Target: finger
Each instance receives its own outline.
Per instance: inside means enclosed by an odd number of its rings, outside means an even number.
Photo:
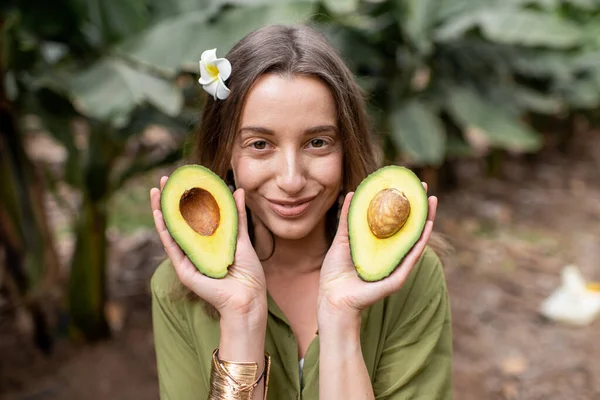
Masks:
[[[236,204],[238,215],[238,241],[242,238],[248,238],[248,229],[247,214],[245,204],[245,191],[241,188],[236,190],[233,194]]]
[[[153,213],[155,227],[166,253],[173,263],[174,265],[180,263],[185,256],[185,255],[171,236],[169,232],[166,227],[162,213],[160,210],[154,210]]]
[[[350,192],[346,194],[340,215],[338,227],[334,241],[348,241],[348,222],[347,220],[350,204],[354,194],[354,192]]]
[[[421,182],[426,192],[428,192],[428,186],[426,182],[423,181]]]
[[[150,199],[151,207],[152,211],[157,210],[161,211],[160,201],[161,193],[159,189],[157,188],[152,188],[150,191]]]
[[[428,215],[427,220],[433,222],[435,219],[437,211],[437,208],[438,200],[436,196],[430,196],[428,199]]]
[[[168,177],[167,176],[163,176],[162,178],[161,176],[160,183],[160,187],[161,191],[163,190],[166,183],[168,179]]]

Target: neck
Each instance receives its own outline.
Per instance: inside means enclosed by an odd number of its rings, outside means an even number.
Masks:
[[[325,220],[324,220],[316,226],[311,233],[304,237],[299,239],[285,239],[270,234],[265,228],[255,230],[255,248],[264,268],[266,274],[302,274],[314,272],[320,270],[321,265],[327,251],[328,244],[325,229]]]

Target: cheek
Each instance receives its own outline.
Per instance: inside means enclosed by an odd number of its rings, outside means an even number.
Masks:
[[[334,191],[337,196],[337,192],[340,188],[343,182],[343,161],[341,152],[336,152],[327,157],[315,161],[310,164],[313,176],[317,177],[321,184],[326,187],[326,191]]]
[[[234,153],[231,164],[235,178],[236,188],[242,188],[247,192],[255,189],[265,180],[268,173],[268,169],[263,163],[257,162],[257,160],[241,155],[242,154],[237,155]]]

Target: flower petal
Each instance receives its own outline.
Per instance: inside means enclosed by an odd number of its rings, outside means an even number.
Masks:
[[[225,81],[230,77],[232,68],[230,62],[225,58],[219,58],[214,61],[214,65],[218,68],[219,72],[219,76],[221,77],[223,81]]]
[[[208,84],[202,85],[204,90],[210,94],[213,98],[215,101],[217,98],[217,91],[220,84],[219,80],[215,78],[215,80]]]
[[[210,83],[215,80],[216,80],[216,77],[212,76],[208,71],[206,68],[206,64],[202,61],[199,61],[199,65],[200,73],[201,76],[198,81],[201,85],[205,85]]]
[[[205,63],[206,64],[210,64],[214,62],[217,59],[216,54],[216,48],[212,49],[206,50],[202,53],[201,57],[201,61]]]
[[[230,91],[225,84],[221,78],[220,76],[217,81],[218,81],[218,83],[216,91],[216,95],[219,99],[224,100],[229,96],[230,92]]]

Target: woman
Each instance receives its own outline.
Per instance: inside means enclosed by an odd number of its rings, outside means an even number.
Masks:
[[[361,92],[340,57],[321,35],[306,27],[267,26],[244,37],[227,55],[232,71],[220,95],[207,101],[196,137],[197,163],[207,166],[233,186],[239,219],[239,230],[235,260],[225,279],[213,280],[199,273],[169,235],[160,211],[160,189],[151,189],[151,201],[156,227],[170,260],[159,266],[152,279],[154,329],[161,397],[165,399],[240,398],[262,399],[267,386],[268,399],[451,399],[451,332],[449,306],[442,266],[434,251],[426,247],[435,217],[437,198],[429,197],[429,216],[420,240],[390,277],[368,284],[357,277],[349,252],[346,217],[354,188],[377,167]],[[213,385],[236,386],[236,381],[224,376],[252,365],[251,381],[258,382],[251,390],[225,395]],[[182,284],[189,296],[175,296]]]

